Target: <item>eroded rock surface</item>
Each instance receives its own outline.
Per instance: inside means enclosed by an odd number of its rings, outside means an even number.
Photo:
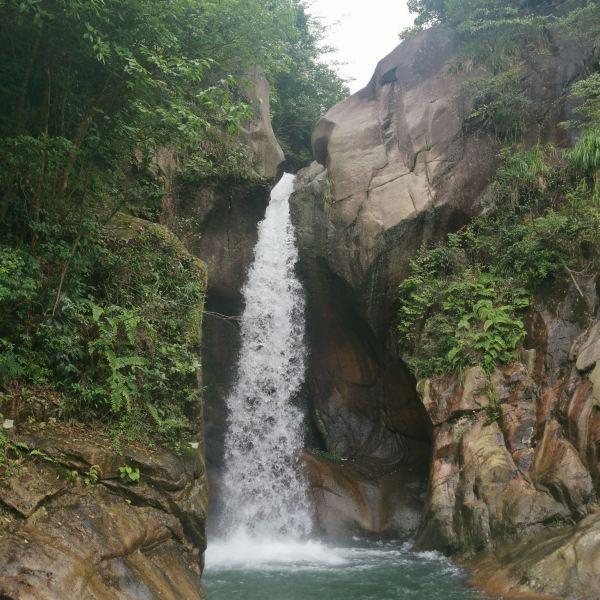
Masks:
[[[242,135],[252,150],[253,167],[259,176],[272,180],[277,180],[282,176],[285,156],[274,134],[271,121],[270,96],[270,87],[263,69],[257,66],[248,75],[248,101],[252,104],[254,111],[251,121],[242,126]]]
[[[163,450],[126,446],[121,454],[114,453],[109,437],[86,426],[51,425],[21,428],[11,436],[19,446],[22,456],[17,473],[0,486],[0,596],[14,600],[53,599],[62,600],[67,592],[73,597],[100,600],[116,598],[147,600],[152,598],[177,599],[204,599],[200,584],[206,538],[204,532],[207,504],[207,490],[202,455],[198,449],[181,457]],[[139,484],[121,479],[119,467],[124,465],[139,468],[141,476]],[[96,476],[89,475],[93,466]]]
[[[598,532],[600,517],[596,509],[599,491],[600,408],[594,396],[597,386],[598,360],[593,353],[600,319],[598,313],[597,276],[589,275],[576,282],[558,281],[540,292],[528,319],[529,332],[520,361],[495,372],[488,379],[476,368],[466,372],[461,382],[453,376],[419,382],[418,391],[434,427],[431,482],[418,538],[420,546],[470,554],[485,550],[485,558],[478,561],[477,582],[495,593],[541,591],[553,598],[596,598],[600,585],[600,539]],[[502,576],[492,575],[492,569],[501,570]]]
[[[385,464],[375,459],[342,460],[305,452],[304,459],[309,485],[309,496],[316,515],[316,532],[329,538],[346,538],[350,535],[367,536],[379,539],[387,537],[408,537],[415,534],[418,526],[426,489],[422,475],[427,461],[421,454],[415,453],[413,460],[392,464]]]
[[[486,589],[490,594],[499,595],[505,598],[522,598],[526,600],[570,599],[597,600],[600,587],[600,515],[597,510],[574,527],[549,528],[524,540],[499,546],[494,554],[487,554],[479,558],[472,566],[474,570],[474,583]]]

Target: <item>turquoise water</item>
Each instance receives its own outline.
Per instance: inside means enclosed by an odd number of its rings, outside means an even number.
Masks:
[[[203,579],[209,600],[394,600],[398,599],[417,600],[481,600],[484,596],[466,586],[467,574],[444,557],[434,552],[413,552],[408,544],[386,542],[369,544],[359,543],[346,547],[332,547],[313,542],[298,544],[257,543],[248,539],[237,543],[218,543],[207,554],[207,564]]]

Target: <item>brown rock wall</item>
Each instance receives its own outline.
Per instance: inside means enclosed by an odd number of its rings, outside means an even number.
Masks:
[[[14,477],[3,482],[0,489],[0,596],[14,600],[63,599],[66,593],[76,598],[140,600],[156,599],[204,599],[200,583],[206,539],[204,529],[206,519],[207,493],[202,453],[198,449],[181,458],[165,451],[126,446],[121,455],[112,451],[110,439],[101,433],[82,426],[49,425],[44,427],[20,428],[12,436],[14,442],[27,449]],[[140,483],[127,483],[120,478],[119,467],[125,464],[140,469]],[[98,480],[88,478],[93,464],[97,470]]]

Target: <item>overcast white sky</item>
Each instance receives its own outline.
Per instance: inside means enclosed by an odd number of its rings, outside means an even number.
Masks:
[[[394,49],[400,42],[398,34],[404,27],[412,25],[413,19],[406,8],[406,0],[313,0],[309,13],[322,17],[325,24],[332,24],[326,43],[339,49],[335,59],[348,64],[340,68],[343,75],[355,79],[349,83],[352,93],[364,87],[369,81],[378,61]]]

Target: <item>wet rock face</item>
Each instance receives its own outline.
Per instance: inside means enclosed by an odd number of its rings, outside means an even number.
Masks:
[[[5,485],[0,487],[0,594],[4,598],[28,600],[33,598],[64,599],[66,590],[75,597],[100,599],[203,598],[200,583],[202,557],[206,544],[204,529],[206,517],[207,494],[202,455],[196,450],[181,458],[165,451],[126,447],[120,455],[112,451],[110,439],[101,433],[82,426],[49,425],[45,427],[22,429],[13,434],[13,441],[38,452],[22,461],[18,473]],[[119,467],[125,464],[138,469],[142,475],[138,484],[126,483],[120,476]],[[97,473],[98,480],[88,477],[93,464]]]
[[[464,210],[471,215],[473,201],[486,187],[495,165],[493,149],[487,140],[463,137],[462,131],[465,108],[458,92],[460,83],[475,73],[458,76],[450,74],[449,59],[457,50],[457,40],[451,35],[437,29],[404,43],[380,62],[371,81],[367,87],[330,110],[317,125],[313,137],[316,160],[326,167],[331,185],[331,210],[329,216],[333,226],[329,260],[334,271],[362,295],[361,299],[368,305],[373,320],[380,318],[381,307],[376,305],[376,298],[394,278],[399,281],[407,259],[418,236],[436,235],[434,231],[415,233],[405,226],[427,210],[452,203],[456,213]],[[369,285],[375,285],[378,293],[372,299],[367,296]],[[386,243],[385,238],[396,229],[395,243]],[[442,234],[445,228],[443,222],[434,227]],[[401,254],[394,246],[403,248]]]
[[[203,260],[207,265],[209,273],[207,302],[226,316],[240,311],[242,299],[241,292],[247,268],[252,260],[257,237],[257,224],[264,216],[269,197],[270,187],[268,183],[246,182],[239,183],[217,182],[206,182],[201,185],[180,190],[179,197],[175,206],[175,215],[168,226],[183,240],[189,252]]]
[[[486,554],[476,560],[472,565],[475,574],[474,583],[495,596],[500,595],[507,598],[522,598],[526,600],[541,599],[539,600],[574,598],[585,600],[596,600],[600,586],[600,514],[596,511],[574,527],[548,528],[541,532],[523,540],[499,546],[494,554]]]
[[[427,462],[426,453],[414,452],[412,460],[387,465],[377,460],[364,458],[351,460],[332,459],[306,452],[303,458],[309,484],[309,495],[316,519],[315,528],[317,534],[331,538],[346,539],[350,536],[365,536],[379,539],[387,537],[408,537],[415,534],[418,525],[426,488],[422,475]]]
[[[307,305],[307,336],[310,366],[307,375],[307,392],[311,408],[311,416],[328,450],[344,457],[357,457],[366,456],[394,462],[404,455],[404,447],[408,438],[427,441],[429,433],[426,416],[414,392],[414,384],[407,370],[401,362],[387,355],[364,320],[351,291],[319,263],[312,263],[305,259],[301,263],[301,269],[306,275]]]
[[[599,361],[595,354],[600,318],[596,275],[579,278],[576,286],[570,281],[558,281],[539,293],[528,320],[529,332],[519,361],[492,374],[489,380],[478,367],[467,371],[462,378],[448,377],[419,382],[418,391],[434,428],[431,480],[417,541],[422,547],[472,554],[486,549],[484,558],[478,558],[476,583],[495,593],[542,591],[556,598],[595,598],[600,585],[600,540],[598,533],[600,518],[596,508],[600,489],[599,480],[600,407],[597,401]]]

